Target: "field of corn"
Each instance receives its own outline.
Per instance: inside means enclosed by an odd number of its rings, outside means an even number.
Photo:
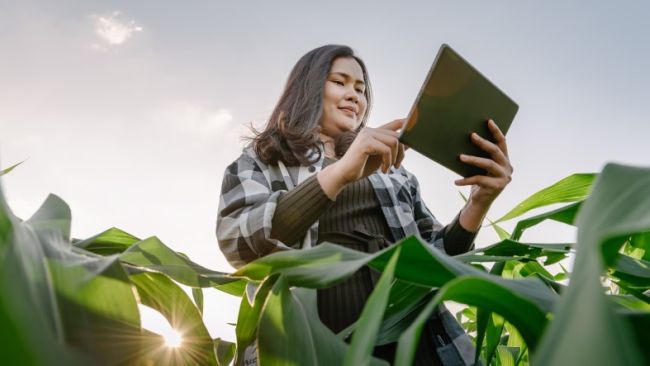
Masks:
[[[25,219],[16,217],[0,193],[0,358],[5,365],[213,365],[242,364],[244,352],[256,351],[261,365],[382,365],[386,362],[371,357],[373,346],[398,341],[396,365],[411,365],[423,325],[436,305],[449,300],[464,306],[455,314],[476,344],[475,361],[488,365],[650,365],[650,169],[609,164],[598,174],[574,174],[533,194],[490,225],[502,239],[494,244],[452,258],[411,236],[380,252],[368,254],[325,243],[311,249],[270,254],[230,274],[211,270],[196,264],[183,253],[175,252],[155,237],[140,239],[114,227],[84,240],[70,237],[71,209],[60,197],[51,194],[32,217]],[[365,265],[383,272],[358,321],[339,334],[333,333],[318,320],[315,289],[325,288],[343,280]],[[203,320],[203,291],[220,291],[242,298],[236,326],[236,340],[211,339]],[[576,242],[530,243],[521,241],[523,231],[551,220],[577,227]],[[161,335],[142,329],[138,304],[157,310],[183,338],[179,347],[168,347]],[[518,219],[512,234],[505,231],[498,223]],[[193,288],[190,298],[179,284]],[[14,167],[0,171],[3,176]],[[567,267],[568,257],[575,260]]]

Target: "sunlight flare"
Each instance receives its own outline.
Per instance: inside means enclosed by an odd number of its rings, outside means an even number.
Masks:
[[[162,335],[165,341],[165,345],[168,347],[172,348],[176,348],[181,346],[183,341],[182,336],[180,333],[174,330],[169,330],[162,334]]]

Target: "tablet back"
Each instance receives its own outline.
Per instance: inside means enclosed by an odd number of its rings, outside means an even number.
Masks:
[[[407,119],[406,125],[401,132],[400,141],[440,164],[465,177],[480,174],[485,174],[485,170],[460,162],[459,157],[460,153],[488,157],[490,156],[471,142],[470,137],[471,132],[477,132],[480,136],[495,141],[487,126],[487,119],[492,118],[504,134],[508,131],[518,109],[518,105],[447,45],[443,43]]]

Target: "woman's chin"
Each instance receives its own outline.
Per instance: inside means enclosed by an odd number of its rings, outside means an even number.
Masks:
[[[332,138],[337,138],[338,135],[345,134],[352,132],[355,132],[358,125],[357,121],[343,121],[339,120],[333,124],[329,125],[329,128],[323,128],[321,124],[321,132],[326,135]]]

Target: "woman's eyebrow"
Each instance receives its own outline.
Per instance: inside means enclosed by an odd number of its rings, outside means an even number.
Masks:
[[[351,79],[352,78],[349,74],[342,72],[332,72],[329,74],[336,74],[342,76],[347,79]],[[362,80],[357,79],[355,82],[355,84],[361,84],[365,85],[365,82]]]

